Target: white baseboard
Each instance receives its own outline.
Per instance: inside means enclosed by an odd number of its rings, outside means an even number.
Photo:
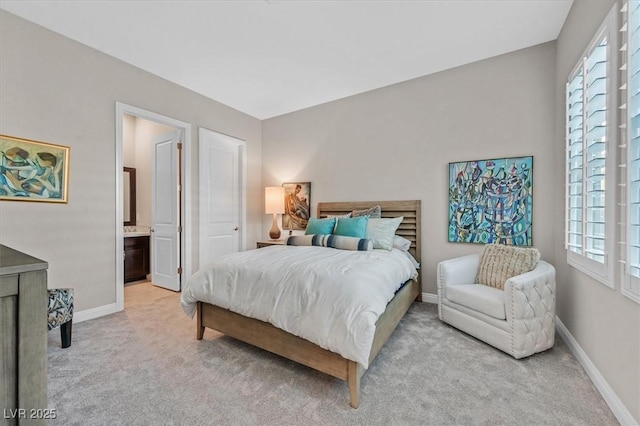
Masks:
[[[638,422],[634,419],[632,415],[615,393],[614,391],[575,339],[556,315],[556,328],[559,334],[565,342],[584,369],[621,425],[626,426],[638,426]]]
[[[423,291],[422,296],[422,302],[429,303],[437,304],[437,294],[425,293]]]
[[[108,315],[119,311],[117,308],[116,302],[112,304],[106,305],[73,313],[73,322],[77,323],[96,318]]]

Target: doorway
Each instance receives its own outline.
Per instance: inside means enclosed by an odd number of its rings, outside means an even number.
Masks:
[[[124,187],[123,168],[135,164],[138,188],[136,192],[137,204],[135,222],[139,228],[140,233],[144,234],[148,226],[150,242],[150,259],[149,267],[152,279],[158,281],[157,285],[179,291],[182,276],[188,277],[191,273],[190,232],[190,222],[184,212],[191,202],[187,187],[190,177],[189,168],[184,166],[189,163],[191,156],[191,126],[187,123],[121,103],[116,103],[116,305],[118,311],[124,309]],[[173,214],[167,215],[164,207],[160,219],[153,214],[158,210],[154,200],[158,201],[165,206],[172,205]],[[132,145],[131,140],[131,121],[136,123],[135,137]],[[158,188],[177,189],[160,195],[156,193]],[[156,230],[161,231],[156,239]],[[139,136],[146,141],[138,141]]]

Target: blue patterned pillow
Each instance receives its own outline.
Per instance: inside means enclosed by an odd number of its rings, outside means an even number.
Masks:
[[[314,218],[309,218],[306,230],[305,231],[305,235],[318,234],[331,234],[333,231],[335,226],[336,220],[335,218],[320,219]]]
[[[367,209],[357,210],[353,210],[352,213],[352,217],[367,216],[371,218],[381,218],[381,206],[377,205],[378,206],[374,206]]]
[[[362,217],[346,218],[337,218],[337,224],[333,233],[336,235],[353,237],[360,238],[366,238],[367,226],[369,218],[368,216],[360,216]]]

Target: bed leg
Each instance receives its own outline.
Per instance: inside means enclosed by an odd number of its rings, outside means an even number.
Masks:
[[[360,391],[360,379],[362,375],[362,369],[359,364],[353,361],[348,361],[348,381],[350,393],[350,404],[352,408],[356,409],[359,407]]]
[[[205,328],[202,324],[202,302],[197,302],[197,310],[196,314],[197,318],[197,340],[202,340]]]

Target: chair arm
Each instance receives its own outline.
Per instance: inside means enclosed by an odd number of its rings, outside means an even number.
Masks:
[[[555,295],[556,289],[555,272],[555,268],[547,262],[541,260],[532,271],[511,278],[507,280],[504,287],[505,293],[505,302],[507,321],[522,319],[543,317],[547,314],[555,315]]]
[[[443,261],[441,261],[438,265],[437,281],[438,287],[446,285],[459,284],[471,284],[475,283],[477,273],[480,261],[480,255],[474,254]]]
[[[473,254],[439,262],[437,270],[437,284],[438,306],[438,313],[440,320],[443,320],[443,314],[442,309],[443,299],[446,299],[446,286],[454,284],[474,284],[480,261],[480,255]]]
[[[515,358],[519,358],[548,349],[554,345],[555,337],[555,270],[553,266],[543,261],[539,261],[536,267],[533,271],[511,278],[505,284],[505,306],[507,322],[511,329],[511,353]]]

